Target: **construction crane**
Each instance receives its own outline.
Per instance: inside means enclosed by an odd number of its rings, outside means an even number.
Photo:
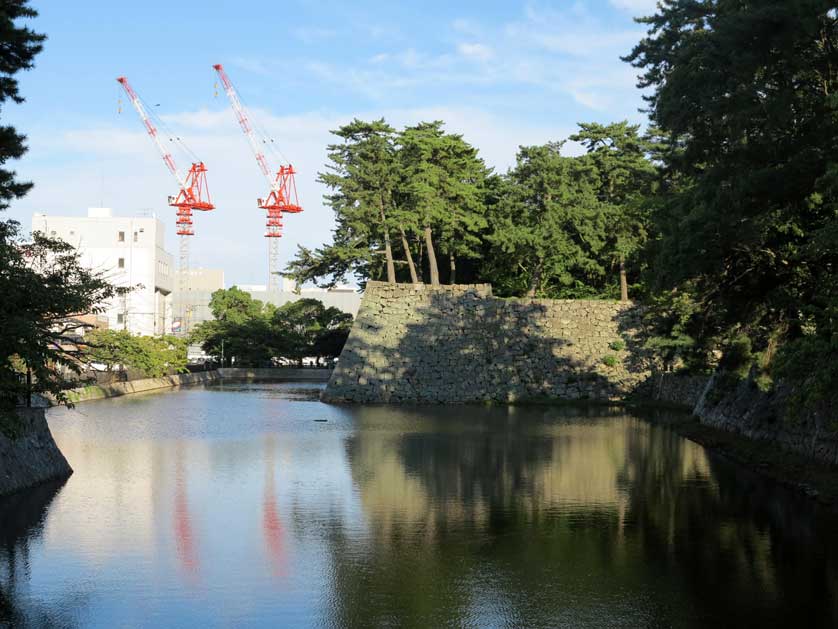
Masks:
[[[125,76],[116,79],[124,89],[159,151],[166,166],[176,179],[179,187],[178,195],[168,196],[168,204],[176,209],[176,226],[179,239],[179,291],[181,306],[180,314],[181,322],[180,333],[187,334],[189,325],[190,309],[186,304],[186,298],[189,282],[189,238],[194,235],[192,216],[193,210],[204,211],[214,210],[215,206],[211,202],[206,177],[207,168],[201,160],[193,162],[186,176],[181,174],[171,154],[163,144],[158,131],[145,106],[129,83]],[[190,155],[195,156],[178,137],[169,139],[178,142]]]
[[[262,146],[273,148],[273,141],[262,132],[259,138],[241,101],[236,90],[221,64],[212,65],[216,71],[233,108],[238,122],[247,138],[258,165],[270,188],[267,198],[257,198],[257,206],[267,212],[265,236],[268,240],[268,290],[279,290],[279,239],[282,235],[282,213],[298,213],[303,210],[298,201],[295,180],[296,172],[291,164],[282,164],[274,175],[268,165]]]

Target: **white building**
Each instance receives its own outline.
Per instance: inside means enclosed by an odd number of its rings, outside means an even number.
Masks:
[[[78,249],[82,264],[91,269],[102,272],[113,285],[135,287],[130,293],[107,304],[105,314],[110,328],[127,330],[134,334],[154,335],[172,332],[172,293],[175,274],[172,256],[164,248],[164,224],[153,215],[133,217],[115,217],[109,208],[89,208],[86,216],[54,216],[37,213],[32,216],[32,231],[39,231],[49,236],[59,238]]]
[[[307,298],[321,301],[325,307],[334,307],[355,317],[359,309],[363,295],[354,288],[349,286],[326,289],[314,287],[310,288],[303,288],[298,292],[294,292],[290,282],[283,277],[282,290],[274,291],[269,291],[267,285],[236,285],[242,290],[250,294],[252,298],[277,306],[281,306],[287,303]]]

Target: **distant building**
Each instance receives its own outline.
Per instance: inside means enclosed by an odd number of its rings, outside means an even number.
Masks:
[[[134,334],[152,335],[170,332],[172,321],[172,295],[174,280],[173,256],[165,250],[163,223],[154,216],[114,217],[110,208],[89,208],[86,216],[55,216],[37,213],[32,217],[32,229],[62,240],[79,250],[81,262],[85,267],[101,272],[113,285],[135,287],[133,291],[106,304],[106,310],[103,314],[110,329],[126,330]]]
[[[308,298],[320,300],[326,307],[334,307],[346,313],[356,316],[361,302],[362,294],[352,287],[337,287],[333,289],[311,288],[304,288],[298,293],[290,290],[268,291],[266,285],[237,285],[237,287],[247,292],[255,299],[278,306],[301,299]]]
[[[177,272],[174,287],[174,312],[179,314],[186,311],[188,320],[185,326],[190,329],[202,322],[214,319],[209,306],[212,293],[225,287],[224,271],[219,269],[191,268],[187,272],[186,291],[184,295],[180,295],[180,271]]]

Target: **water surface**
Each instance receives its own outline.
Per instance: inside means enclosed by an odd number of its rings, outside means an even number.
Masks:
[[[326,406],[317,401],[318,385],[225,385],[95,402],[49,412],[50,427],[76,473],[66,482],[0,502],[0,626],[67,627],[829,627],[838,625],[837,520],[811,503],[711,455],[664,425],[625,412],[600,409],[447,407],[415,408]]]

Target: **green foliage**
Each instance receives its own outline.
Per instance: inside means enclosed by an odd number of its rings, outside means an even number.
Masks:
[[[260,315],[264,307],[262,302],[254,299],[246,292],[234,286],[229,289],[221,289],[212,293],[210,303],[210,309],[216,320],[235,324],[242,323]]]
[[[627,121],[605,125],[590,123],[581,123],[579,132],[569,138],[582,143],[589,153],[581,161],[591,165],[596,176],[597,197],[601,201],[607,227],[605,251],[612,263],[629,258],[641,249],[647,239],[649,230],[649,200],[655,190],[658,177],[657,169],[648,156],[653,148],[650,139],[639,136],[639,125],[629,125]]]
[[[621,351],[625,349],[626,345],[623,340],[616,340],[609,343],[609,348],[613,351]]]
[[[615,367],[620,363],[617,357],[613,355],[607,355],[602,358],[602,363],[611,369]]]
[[[306,357],[338,357],[348,336],[352,321],[352,316],[332,307],[327,308],[317,299],[301,299],[286,304],[277,309],[272,320],[274,332],[278,340],[276,344],[280,357],[301,361]]]
[[[698,343],[696,339],[700,334],[700,304],[696,302],[689,290],[683,291],[674,290],[656,295],[650,301],[650,306],[644,315],[644,322],[648,335],[645,344],[646,349],[650,350],[661,359],[663,370],[670,370],[676,367],[684,367],[687,371],[700,372],[710,368],[710,349],[706,346]]]
[[[102,313],[104,303],[128,290],[112,286],[101,273],[82,266],[79,255],[74,248],[63,242],[35,233],[30,243],[21,240],[17,222],[0,223],[0,326],[0,407],[12,407],[29,392],[50,393],[59,401],[66,401],[65,390],[75,384],[70,376],[80,373],[81,350],[77,344],[84,330],[92,327],[75,316],[79,313]],[[31,388],[27,386],[25,377],[28,372],[32,383]]]
[[[42,49],[45,36],[34,32],[27,27],[20,25],[20,19],[37,17],[37,12],[28,5],[28,0],[4,0],[0,18],[0,40],[3,44],[0,48],[0,104],[10,100],[16,103],[22,103],[25,99],[19,94],[18,81],[14,75],[21,70],[27,70],[33,67],[34,58]],[[27,150],[25,143],[26,137],[18,133],[12,126],[4,125],[0,127],[0,166],[12,159],[19,159]],[[0,167],[0,210],[6,209],[12,199],[23,197],[31,188],[33,184],[17,181],[15,172]]]
[[[301,299],[276,308],[266,305],[234,287],[213,293],[213,302],[220,307],[212,309],[217,319],[201,323],[193,330],[191,342],[199,342],[207,353],[221,359],[223,345],[224,365],[261,367],[272,366],[277,358],[301,362],[305,357],[332,358],[339,356],[351,328],[352,316],[332,307],[327,308],[317,299]],[[222,308],[221,304],[235,304],[235,308]]]
[[[523,294],[560,297],[578,296],[582,287],[601,286],[605,271],[598,256],[604,246],[604,218],[596,194],[597,182],[594,173],[580,160],[561,156],[561,143],[520,148],[515,169],[511,170],[501,191],[501,201],[492,207],[488,240],[492,247],[488,274],[499,276],[499,294]]]
[[[131,368],[141,372],[148,377],[158,377],[173,373],[181,373],[186,371],[187,357],[187,340],[172,336],[153,337],[149,336],[135,336],[123,330],[93,330],[85,335],[83,348],[86,361],[104,364],[108,371],[113,371]]]
[[[478,155],[478,151],[463,140],[462,135],[443,132],[443,121],[426,122],[404,129],[398,137],[399,150],[398,155],[401,178],[400,192],[405,203],[399,219],[415,231],[420,227],[437,235],[442,250],[448,253],[451,258],[473,258],[479,255],[481,244],[480,234],[487,226],[483,193],[484,181],[490,172]],[[426,246],[430,252],[433,246],[431,240],[426,236]],[[454,268],[450,267],[449,274],[454,277]],[[431,269],[432,279],[438,270]]]
[[[670,1],[660,4],[656,15],[640,20],[649,26],[649,33],[626,58],[643,71],[641,86],[652,89],[649,100],[651,119],[666,139],[657,156],[662,162],[662,195],[656,200],[653,218],[661,237],[651,249],[654,289],[687,294],[696,307],[672,317],[664,336],[669,342],[688,341],[695,353],[721,346],[725,361],[743,362],[733,370],[744,374],[748,360],[765,370],[775,355],[780,362],[777,371],[819,397],[826,392],[802,367],[828,363],[836,327],[835,273],[838,260],[838,182],[835,147],[838,141],[838,25],[833,2],[822,0],[767,0],[758,3]],[[665,299],[659,319],[666,319],[669,305]]]
[[[754,356],[752,348],[752,341],[747,335],[739,334],[725,344],[722,357],[719,363],[719,368],[731,373],[735,374],[741,379],[746,378],[749,374],[754,361]]]
[[[838,337],[834,333],[831,338],[815,334],[809,334],[786,344],[779,352],[773,365],[773,378],[789,383],[792,387],[788,408],[792,417],[798,417],[804,412],[811,412],[820,424],[832,430],[838,429],[838,418],[835,414],[835,404],[838,399],[838,391],[835,386],[838,381]]]

